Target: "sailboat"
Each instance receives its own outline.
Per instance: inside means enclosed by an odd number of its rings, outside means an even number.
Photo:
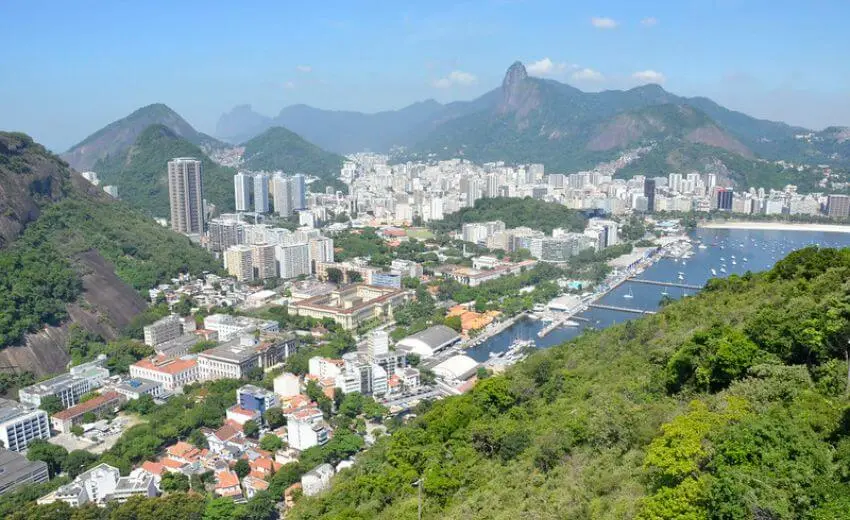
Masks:
[[[664,296],[668,296],[669,294],[669,293],[666,288],[662,290],[661,295]]]
[[[711,268],[711,272],[713,276],[717,276],[717,273],[715,269],[713,268]]]
[[[634,297],[631,287],[629,287],[628,292],[628,293],[623,296],[623,297],[627,299],[631,299]]]

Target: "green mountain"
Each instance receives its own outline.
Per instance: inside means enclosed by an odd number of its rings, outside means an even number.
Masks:
[[[177,113],[163,103],[157,103],[140,108],[129,115],[108,125],[94,133],[61,155],[72,167],[80,171],[90,170],[98,160],[121,155],[136,142],[137,138],[151,125],[162,125],[169,128],[173,133],[200,147],[207,149],[219,148],[226,145],[211,137],[197,131]]]
[[[41,374],[63,370],[68,360],[66,345],[72,323],[105,338],[111,338],[146,306],[141,294],[154,285],[168,280],[179,272],[217,270],[219,264],[205,251],[191,244],[188,239],[160,226],[129,207],[126,203],[113,200],[69,168],[67,164],[25,135],[0,132],[0,183],[4,188],[0,196],[0,229],[3,239],[0,262],[0,365]]]
[[[850,334],[850,307],[846,280],[850,279],[850,250],[807,249],[790,254],[769,272],[712,280],[701,294],[668,305],[655,315],[585,334],[565,344],[537,352],[502,375],[483,379],[467,394],[420,405],[408,425],[392,424],[390,433],[333,480],[331,489],[317,497],[302,497],[288,517],[295,519],[415,519],[418,510],[417,481],[421,479],[423,519],[583,518],[588,519],[845,519],[850,508],[850,408],[845,354]]]
[[[328,152],[305,140],[297,134],[283,127],[273,127],[244,143],[243,166],[250,170],[264,170],[268,171],[281,170],[287,173],[302,173],[319,177],[319,181],[311,185],[311,190],[315,192],[323,190],[325,186],[332,186],[336,189],[345,189],[345,185],[337,180],[344,160],[341,156]]]
[[[130,146],[120,153],[99,159],[92,167],[98,174],[104,184],[118,185],[120,198],[155,217],[170,218],[170,213],[168,196],[167,162],[176,157],[193,157],[202,160],[204,171],[204,197],[222,211],[234,209],[233,176],[236,172],[234,169],[217,164],[206,156],[200,147],[181,137],[166,126],[157,124],[147,127]]]

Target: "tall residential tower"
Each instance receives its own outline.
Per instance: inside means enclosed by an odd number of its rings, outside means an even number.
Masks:
[[[200,234],[204,232],[203,181],[202,162],[193,158],[175,158],[168,162],[168,176],[171,222],[171,226],[174,231],[189,234]]]

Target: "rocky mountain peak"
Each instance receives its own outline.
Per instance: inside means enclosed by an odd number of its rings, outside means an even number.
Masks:
[[[515,112],[522,117],[532,110],[537,107],[538,103],[535,85],[529,80],[526,68],[520,61],[515,61],[508,69],[502,83],[502,100],[498,108],[498,112],[505,113]]]

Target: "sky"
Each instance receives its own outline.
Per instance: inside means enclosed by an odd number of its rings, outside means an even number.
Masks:
[[[850,2],[773,0],[581,1],[572,0],[380,1],[353,0],[228,2],[224,1],[0,0],[0,129],[25,132],[59,153],[107,124],[149,103],[165,102],[198,129],[213,135],[218,117],[238,104],[251,104],[260,114],[275,115],[282,107],[300,102],[321,108],[371,112],[395,109],[430,98],[443,102],[472,99],[498,86],[511,62],[523,60],[531,74],[553,78],[585,90],[623,89],[654,81],[678,95],[707,96],[730,108],[760,117],[818,129],[831,125],[850,125],[850,63],[847,59],[846,24],[850,17]]]

